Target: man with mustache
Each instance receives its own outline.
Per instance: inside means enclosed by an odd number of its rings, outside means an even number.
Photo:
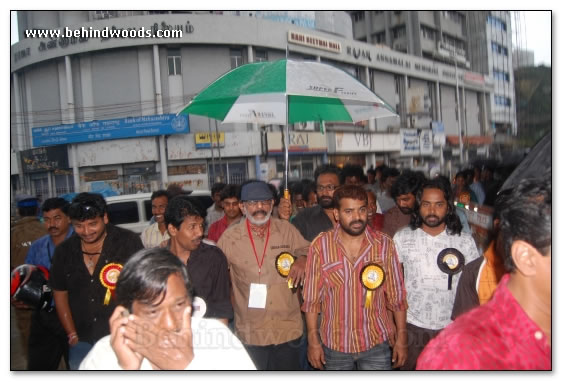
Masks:
[[[61,359],[63,355],[68,364],[68,346],[65,332],[60,323],[55,310],[51,307],[47,309],[34,311],[31,320],[28,354],[28,370],[57,370]],[[49,198],[43,203],[42,208],[44,225],[49,233],[33,242],[25,259],[25,263],[43,267],[50,269],[55,247],[71,236],[74,232],[68,214],[69,202],[61,198]]]
[[[76,370],[83,359],[96,341],[109,333],[109,319],[115,307],[111,292],[120,268],[131,255],[143,248],[139,235],[131,231],[110,224],[107,212],[107,204],[101,194],[84,192],[77,195],[71,203],[68,213],[76,233],[56,247],[53,257],[49,281],[52,287],[58,317],[67,335],[69,347],[69,365],[72,370]]]
[[[233,312],[230,297],[230,291],[227,261],[224,254],[218,247],[203,242],[203,238],[205,219],[205,212],[189,200],[187,196],[180,195],[171,199],[164,214],[164,218],[170,237],[167,248],[187,266],[189,276],[192,281],[194,296],[200,298],[200,302],[195,304],[196,315],[198,308],[205,318],[217,318],[226,325],[233,316]]]
[[[141,234],[141,239],[145,248],[150,248],[159,247],[162,241],[170,239],[164,219],[164,213],[168,204],[169,196],[167,190],[159,190],[152,193],[151,198],[151,209],[155,222],[145,228]]]
[[[439,179],[425,180],[416,195],[415,216],[411,221],[410,227],[406,227],[396,233],[394,239],[400,261],[403,265],[408,304],[407,317],[407,332],[409,343],[407,361],[401,370],[414,370],[418,356],[426,344],[451,322],[451,314],[458,282],[464,265],[479,257],[477,247],[471,235],[461,232],[462,227],[454,208],[451,188]]]
[[[329,164],[318,167],[315,171],[315,179],[317,199],[318,204],[312,207],[306,208],[299,213],[293,220],[292,223],[306,240],[311,241],[320,233],[333,229],[337,224],[333,212],[334,207],[333,198],[334,191],[340,186],[340,178],[341,172],[339,168],[332,164]]]
[[[252,180],[242,186],[240,207],[246,217],[239,224],[229,227],[219,239],[218,244],[225,254],[229,265],[233,291],[233,304],[235,316],[235,333],[245,346],[258,370],[300,370],[299,348],[303,331],[303,326],[298,297],[291,285],[300,285],[303,280],[306,258],[309,242],[305,240],[296,228],[287,221],[272,217],[273,201],[274,196],[271,189],[265,182]],[[288,272],[282,275],[285,268],[276,265],[279,255],[284,255],[287,261],[294,260]]]
[[[335,229],[322,233],[312,242],[307,260],[302,309],[306,316],[308,339],[308,359],[312,366],[318,369],[337,370],[391,370],[392,365],[397,368],[405,362],[407,354],[406,319],[406,292],[396,251],[392,239],[383,233],[366,228],[367,224],[368,203],[366,191],[361,186],[345,185],[334,192],[334,215],[338,224]],[[317,323],[319,312],[321,316],[319,329]],[[393,312],[392,316],[388,315],[387,308]],[[398,329],[394,330],[393,320]]]
[[[395,201],[396,205],[387,211],[384,215],[382,231],[391,237],[398,231],[409,224],[414,210],[416,198],[416,193],[424,179],[424,175],[406,169],[397,179],[391,188],[391,196]]]

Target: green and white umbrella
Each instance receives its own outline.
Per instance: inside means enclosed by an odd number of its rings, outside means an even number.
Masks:
[[[219,120],[223,123],[256,123],[261,126],[266,125],[285,125],[285,181],[287,191],[288,155],[288,125],[300,122],[346,122],[351,123],[374,118],[396,116],[394,109],[363,84],[344,71],[333,66],[317,62],[282,59],[277,61],[246,64],[230,71],[216,80],[203,90],[186,106],[177,114],[194,114]]]

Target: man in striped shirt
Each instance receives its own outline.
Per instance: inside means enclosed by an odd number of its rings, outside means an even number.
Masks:
[[[307,351],[309,361],[314,368],[332,370],[390,370],[392,366],[399,367],[405,362],[407,354],[406,319],[406,292],[396,250],[392,239],[385,234],[367,229],[367,194],[361,186],[346,185],[336,190],[333,197],[335,205],[334,215],[339,224],[332,230],[322,233],[312,242],[307,259],[302,308],[306,316],[309,346]],[[397,330],[395,333],[387,308],[391,309]],[[320,328],[317,328],[317,315],[321,314]]]

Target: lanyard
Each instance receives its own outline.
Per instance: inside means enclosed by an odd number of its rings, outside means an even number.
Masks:
[[[248,232],[252,246],[259,269],[259,274],[260,276],[262,266],[264,261],[265,255],[266,250],[270,235],[270,219],[268,222],[268,230],[263,253],[262,258],[263,259],[259,262],[251,230],[250,229],[250,225],[248,220],[247,218],[246,223]]]

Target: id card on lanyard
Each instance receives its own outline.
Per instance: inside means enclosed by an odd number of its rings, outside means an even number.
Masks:
[[[263,309],[266,307],[267,295],[267,285],[258,283],[251,283],[250,288],[248,307],[251,308],[256,308]],[[268,228],[267,235],[263,252],[261,260],[258,260],[258,256],[256,250],[255,244],[253,239],[252,234],[248,220],[246,220],[247,228],[249,236],[258,267],[258,272],[260,277],[261,271],[262,265],[263,265],[268,242],[269,242],[270,232],[270,221],[268,221]]]

